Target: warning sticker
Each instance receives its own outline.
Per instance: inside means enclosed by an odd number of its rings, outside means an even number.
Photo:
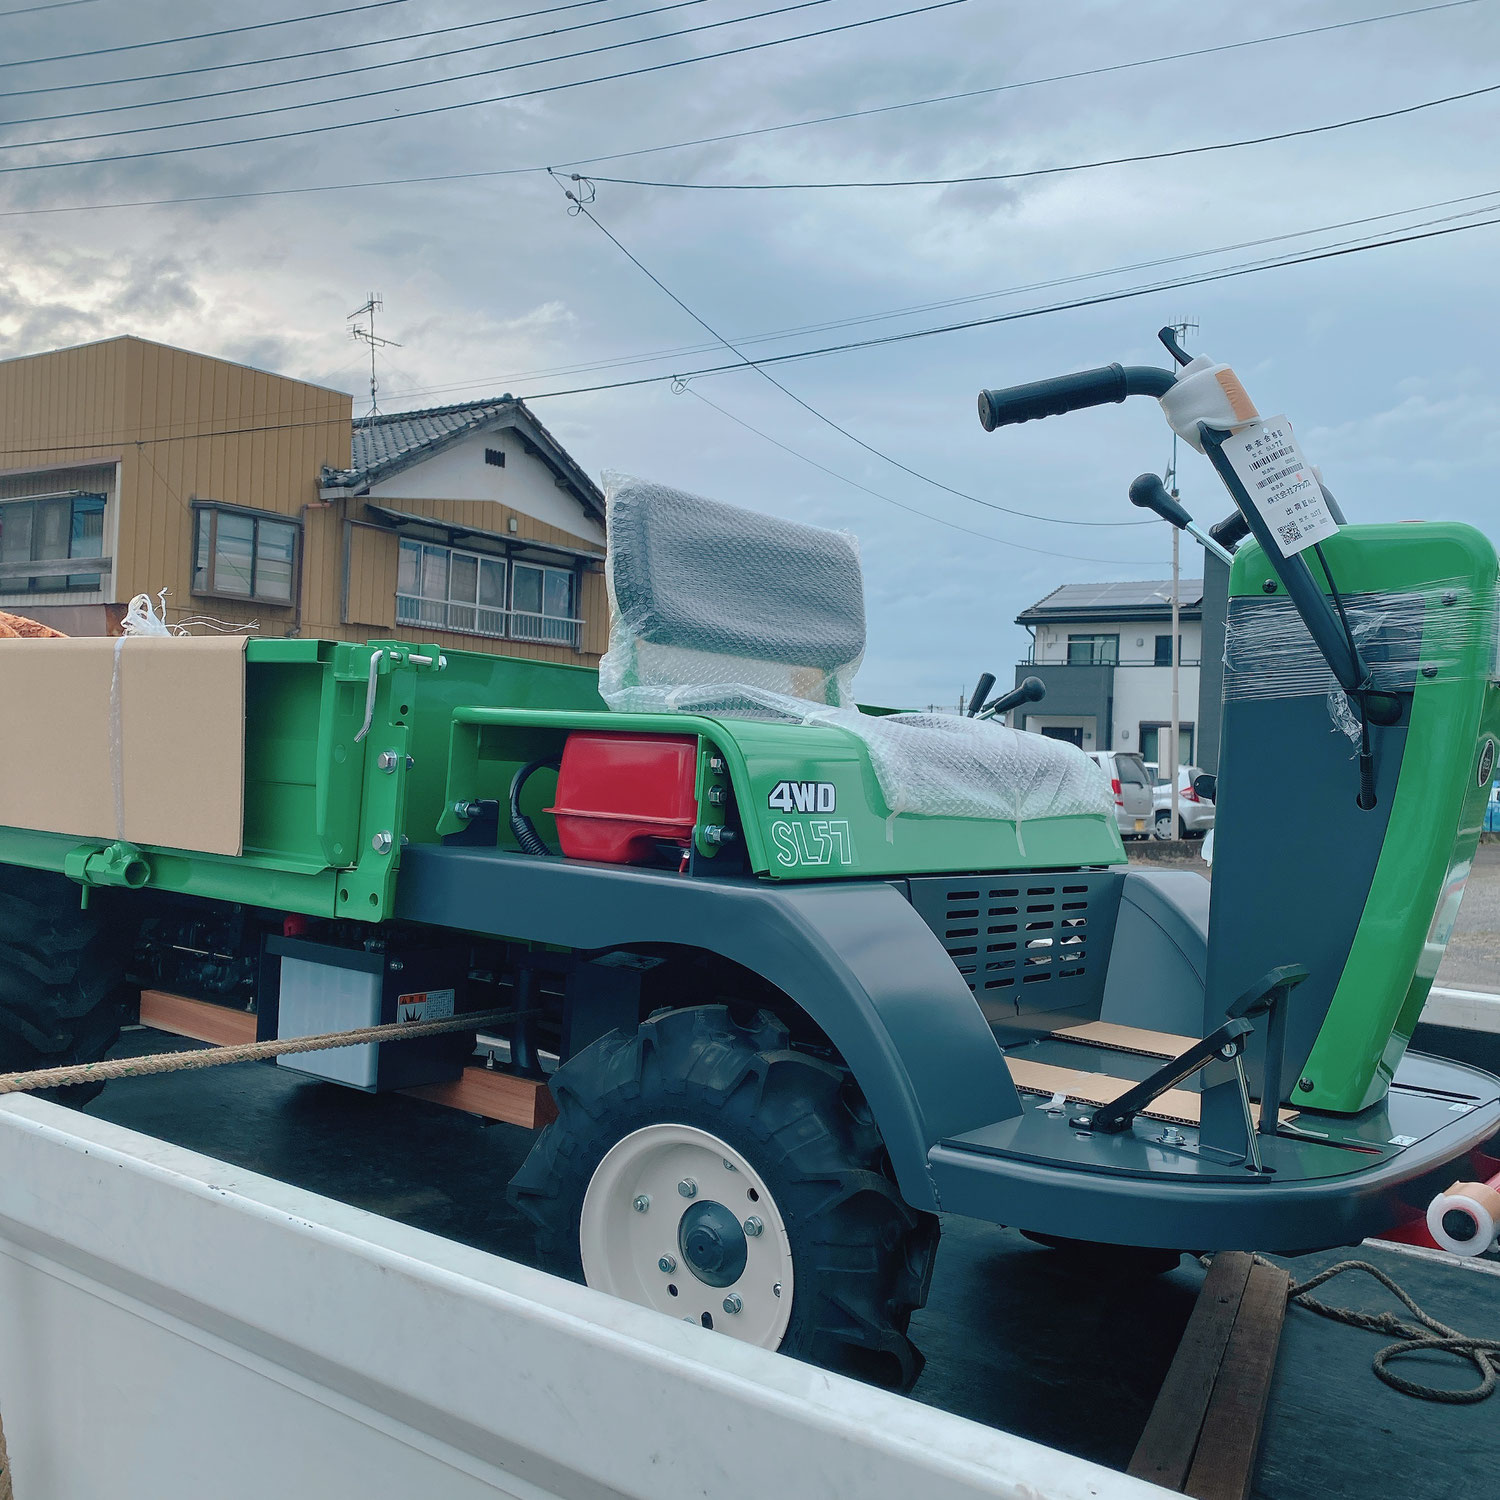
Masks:
[[[399,1022],[407,1022],[444,1019],[453,1016],[455,1007],[455,989],[449,988],[400,995],[397,999],[395,1019]]]
[[[1252,422],[1223,442],[1224,454],[1268,526],[1282,555],[1287,558],[1335,534],[1338,528],[1322,496],[1320,483],[1301,451],[1286,417],[1280,416]]]

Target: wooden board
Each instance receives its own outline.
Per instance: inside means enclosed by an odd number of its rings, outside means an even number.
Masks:
[[[1195,1044],[1198,1038],[1131,1027],[1112,1022],[1092,1021],[1054,1031],[1051,1035],[1060,1040],[1076,1042],[1101,1048],[1167,1059],[1179,1056]]]
[[[415,1087],[399,1091],[405,1094],[531,1130],[539,1130],[556,1118],[556,1106],[544,1080],[531,1080],[475,1064],[466,1067],[461,1078],[447,1082]]]
[[[1173,1362],[1127,1470],[1133,1476],[1203,1500],[1245,1500],[1249,1496],[1290,1283],[1286,1273],[1243,1252],[1226,1252],[1216,1256],[1204,1283]]]
[[[140,1023],[158,1030],[222,1046],[256,1041],[257,1018],[252,1014],[216,1004],[157,990],[142,990],[140,998]]]

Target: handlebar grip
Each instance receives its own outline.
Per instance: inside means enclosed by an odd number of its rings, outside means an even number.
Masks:
[[[1223,547],[1232,550],[1250,534],[1249,524],[1241,513],[1236,510],[1209,528],[1209,535]]]
[[[980,391],[978,402],[979,417],[985,431],[1103,404],[1123,402],[1128,395],[1145,394],[1160,397],[1176,381],[1172,372],[1150,367],[1124,367],[1118,364],[1002,389]]]

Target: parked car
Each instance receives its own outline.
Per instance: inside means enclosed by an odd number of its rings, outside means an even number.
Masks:
[[[1500,832],[1500,779],[1491,784],[1491,794],[1485,810],[1484,831],[1489,832]]]
[[[1149,838],[1153,831],[1154,807],[1151,778],[1139,755],[1127,752],[1107,751],[1085,752],[1103,769],[1109,778],[1115,802],[1117,822],[1122,838]]]
[[[1194,779],[1201,774],[1200,767],[1179,767],[1178,798],[1179,825],[1177,833],[1180,838],[1201,837],[1215,826],[1215,802],[1199,795],[1194,789]],[[1164,840],[1172,837],[1171,818],[1171,781],[1162,777],[1153,789],[1155,811],[1153,832],[1155,837]]]

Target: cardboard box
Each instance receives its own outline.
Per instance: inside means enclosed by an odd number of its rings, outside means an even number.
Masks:
[[[0,825],[95,839],[226,855],[242,853],[245,716],[245,637],[144,637],[0,640]]]

